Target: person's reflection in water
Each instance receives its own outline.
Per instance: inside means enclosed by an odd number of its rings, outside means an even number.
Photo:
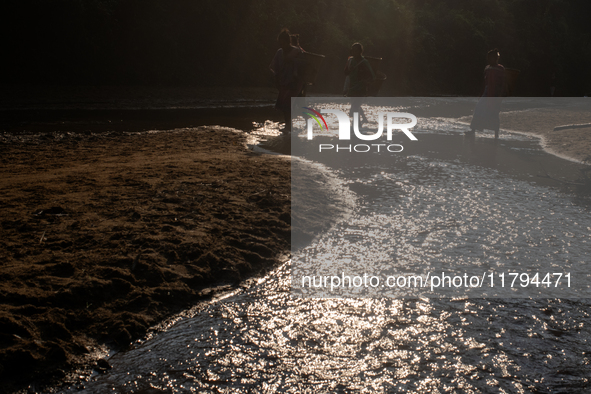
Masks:
[[[463,145],[463,151],[468,163],[483,166],[494,168],[499,164],[497,154],[498,156],[499,141],[498,139],[492,140],[481,140],[477,143],[473,133],[469,133],[464,136]]]

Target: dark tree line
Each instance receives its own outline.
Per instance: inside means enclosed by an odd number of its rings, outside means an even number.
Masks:
[[[363,42],[367,55],[383,57],[382,71],[389,75],[384,92],[401,95],[443,94],[475,95],[481,93],[485,51],[494,47],[500,48],[502,65],[522,70],[517,93],[524,95],[548,95],[551,77],[555,72],[557,94],[579,96],[591,90],[591,31],[588,20],[591,13],[591,2],[586,0],[227,0],[4,0],[0,6],[0,27],[4,39],[2,84],[120,84],[204,86],[271,86],[268,66],[277,48],[276,35],[283,26],[300,35],[300,43],[306,51],[327,55],[314,90],[324,92],[339,92],[343,82],[342,70],[351,44],[356,41]]]

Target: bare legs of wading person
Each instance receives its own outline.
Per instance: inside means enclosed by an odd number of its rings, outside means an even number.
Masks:
[[[359,125],[360,127],[363,123],[367,123],[368,121],[363,109],[361,106],[363,99],[362,97],[350,97],[351,105],[349,116],[353,117],[356,111],[359,115]]]
[[[492,130],[495,134],[495,139],[499,139],[500,121],[500,113],[502,101],[502,97],[490,97],[483,96],[479,100],[474,111],[470,127],[470,131],[466,131],[464,134],[474,136],[476,131]]]
[[[291,130],[291,110],[287,111],[283,111],[285,125],[282,131],[282,134],[285,135],[289,134]]]

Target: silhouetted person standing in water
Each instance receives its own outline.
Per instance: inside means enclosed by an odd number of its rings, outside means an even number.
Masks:
[[[302,80],[302,89],[297,96],[300,97],[306,97],[306,89],[307,85],[304,77],[306,64],[305,60],[297,57],[296,61],[296,65],[299,76]],[[291,46],[298,48],[303,53],[307,52],[301,47],[299,41],[299,34],[290,34],[290,40]]]
[[[487,53],[487,60],[488,64],[484,71],[485,88],[483,94],[476,107],[468,134],[474,134],[476,130],[490,129],[495,131],[495,139],[499,136],[500,121],[499,116],[502,98],[506,92],[505,77],[505,68],[498,63],[500,55],[498,49],[495,48]]]
[[[277,101],[275,107],[283,112],[285,121],[285,126],[284,133],[289,131],[291,127],[291,98],[300,95],[303,87],[303,80],[300,69],[302,64],[301,59],[302,50],[298,47],[291,45],[291,40],[289,30],[284,28],[279,34],[277,39],[280,47],[276,53],[274,58],[270,66],[271,71],[274,73],[276,86],[279,90]]]
[[[361,107],[361,99],[358,97],[366,97],[368,93],[368,88],[375,79],[375,74],[368,60],[363,57],[363,46],[359,43],[354,43],[351,48],[351,56],[348,58],[344,72],[349,78],[349,85],[347,91],[347,96],[351,98],[351,105],[350,116],[353,116],[354,112],[358,112],[359,116],[359,122],[361,123],[363,118],[367,122],[363,109]]]

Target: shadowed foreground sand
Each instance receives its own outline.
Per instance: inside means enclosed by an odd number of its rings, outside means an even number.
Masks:
[[[218,285],[235,286],[243,279],[271,268],[290,252],[290,161],[284,157],[256,154],[245,148],[246,133],[216,126],[162,132],[50,135],[0,137],[0,203],[2,210],[0,229],[0,378],[3,382],[0,392],[8,392],[17,387],[25,387],[34,380],[44,382],[49,377],[63,378],[70,367],[89,361],[93,349],[102,341],[121,348],[142,336],[150,326],[212,294]],[[298,218],[305,236],[312,237],[314,229],[321,231],[335,218],[335,212],[320,206],[318,180],[310,182],[310,203],[316,201],[314,223]]]

